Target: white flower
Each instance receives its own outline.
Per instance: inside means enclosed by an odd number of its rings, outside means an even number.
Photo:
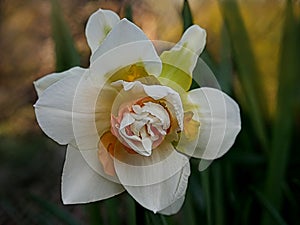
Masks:
[[[47,135],[60,144],[68,144],[62,179],[62,199],[65,204],[86,203],[111,197],[126,190],[134,199],[147,209],[167,215],[175,213],[182,207],[190,173],[189,156],[207,160],[213,160],[225,154],[232,145],[240,129],[239,107],[229,96],[217,89],[205,87],[188,91],[192,81],[192,74],[199,56],[205,45],[206,32],[196,25],[190,27],[175,46],[159,55],[153,44],[137,26],[125,19],[120,20],[114,12],[106,10],[98,10],[89,19],[86,30],[87,40],[92,52],[89,69],[76,67],[64,72],[47,75],[34,83],[39,98],[34,106],[39,125]],[[155,42],[155,47],[160,48],[160,42]]]

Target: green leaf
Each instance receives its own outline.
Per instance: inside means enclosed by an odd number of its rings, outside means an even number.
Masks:
[[[276,208],[258,191],[257,190],[253,190],[258,200],[261,204],[267,211],[269,215],[273,218],[276,223],[280,225],[287,225],[287,224],[284,220],[280,215]],[[271,223],[270,220],[268,224],[274,224],[271,220]]]
[[[192,196],[190,192],[187,192],[185,201],[182,211],[183,209],[184,223],[187,224],[191,225],[195,225],[198,223],[196,222],[195,209],[193,207]]]
[[[130,3],[129,3],[125,5],[125,16],[128,20],[132,22],[133,21],[132,12],[132,8]]]
[[[30,195],[29,198],[35,202],[40,208],[47,212],[48,212],[65,224],[70,225],[80,225],[80,223],[68,212],[67,211],[60,208],[54,204],[42,198],[35,195]]]
[[[231,94],[232,90],[233,68],[232,62],[231,41],[229,37],[228,32],[226,28],[227,27],[223,25],[221,31],[221,37],[220,58],[220,69],[219,76],[217,72],[214,74],[218,75],[217,78],[223,91],[227,93],[227,94]]]
[[[298,190],[293,192],[287,183],[284,183],[283,186],[283,193],[287,203],[288,204],[290,208],[289,213],[289,220],[292,221],[298,221],[299,216],[300,208],[297,197]]]
[[[210,169],[207,169],[201,173],[202,183],[204,193],[204,197],[206,209],[207,225],[211,225],[213,224],[212,217],[212,206],[211,191],[210,176]]]
[[[255,60],[254,54],[251,47],[250,40],[241,16],[240,13],[237,1],[227,0],[223,1],[219,1],[221,10],[225,23],[225,24],[228,29],[229,36],[232,42],[232,53],[234,61],[237,66],[239,79],[247,102],[244,106],[247,110],[251,116],[253,123],[253,127],[256,131],[261,144],[265,151],[268,150],[268,143],[266,130],[264,122],[265,102],[263,93],[261,85],[261,75],[257,67],[257,64]]]
[[[99,203],[100,202],[95,202],[87,204],[86,203],[85,208],[89,218],[89,224],[92,225],[98,225],[101,220],[100,210]]]
[[[193,25],[193,19],[191,11],[189,4],[187,0],[184,0],[183,8],[182,11],[183,25],[184,31],[189,27],[192,25]]]
[[[122,224],[121,222],[121,218],[119,216],[115,216],[117,215],[116,212],[120,203],[120,199],[117,197],[113,198],[110,198],[103,201],[104,207],[107,211],[107,215],[109,223],[110,224],[114,225],[118,225]],[[99,220],[98,223],[99,225]]]
[[[299,44],[300,36],[300,26],[295,17],[291,1],[288,0],[285,11],[285,19],[281,48],[279,71],[277,101],[276,115],[273,127],[272,144],[272,150],[269,161],[265,189],[265,193],[266,197],[276,210],[279,210],[282,202],[282,190],[289,156],[293,126],[294,122],[293,121],[294,116],[293,111],[296,93],[299,83],[299,78],[300,68],[299,64],[300,52]],[[267,219],[267,215],[264,216],[264,224],[269,224],[269,219]]]
[[[136,223],[137,225],[142,224],[146,224],[144,223],[148,221],[146,220],[152,220],[150,215],[153,213],[149,211],[142,206],[138,203],[135,200],[135,211]],[[150,222],[149,224],[151,224]]]
[[[189,4],[187,0],[184,0],[182,12],[183,25],[183,29],[184,31],[189,28],[189,27],[193,25],[193,19],[191,11]],[[193,78],[190,85],[190,90],[194,89],[199,87],[199,86],[195,80]]]
[[[221,171],[221,166],[220,162],[215,162],[213,166],[210,168],[212,168],[213,182],[213,199],[214,207],[213,205],[214,212],[215,224],[221,225],[225,224],[224,218],[225,212],[224,214],[225,206],[224,208],[223,191],[224,189]]]
[[[56,63],[56,68],[57,72],[63,71],[68,69],[72,67],[80,65],[80,58],[75,48],[74,44],[69,28],[65,22],[58,2],[57,0],[52,0],[52,9],[51,13],[52,27],[53,38],[55,43]]]
[[[128,193],[126,196],[127,213],[127,224],[132,225],[139,225],[136,222],[136,211],[135,206],[136,202],[135,201]]]
[[[22,224],[22,219],[23,219],[20,213],[16,207],[11,200],[5,197],[1,196],[0,203],[1,214],[7,214],[11,220],[10,222],[14,224]]]
[[[145,216],[146,220],[146,224],[152,225],[168,225],[167,221],[166,220],[165,216],[159,214],[155,214],[152,212],[148,210],[145,210],[144,208]],[[145,224],[145,223],[137,223],[138,225],[141,224]]]

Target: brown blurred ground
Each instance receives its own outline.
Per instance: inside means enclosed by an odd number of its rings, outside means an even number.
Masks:
[[[48,73],[55,71],[54,46],[51,35],[51,24],[50,19],[51,1],[37,0],[1,1],[0,76],[0,135],[20,135],[32,132],[40,132],[35,121],[32,105],[36,99],[32,84],[34,80]],[[264,76],[265,90],[270,99],[269,111],[272,111],[276,88],[277,58],[281,36],[280,32],[282,20],[282,4],[258,1],[253,2],[244,1],[241,8],[245,22],[250,31],[250,35],[257,58],[260,63],[260,69]],[[158,4],[153,0],[132,1],[133,19],[146,33],[152,39],[160,39],[174,42],[179,39],[182,31],[182,22],[180,17],[182,1],[162,1]],[[82,66],[88,66],[89,50],[85,40],[84,29],[88,16],[99,7],[112,9],[119,13],[124,15],[124,5],[128,2],[120,1],[109,1],[66,0],[61,1],[62,9],[76,43],[77,48],[81,56]],[[190,1],[191,6],[194,17],[194,22],[206,28],[208,32],[208,42],[207,47],[217,60],[219,52],[220,32],[222,21],[218,6],[216,1]]]
[[[19,0],[11,1],[1,1],[0,28],[1,35],[0,46],[0,136],[14,136],[40,131],[36,123],[32,105],[37,98],[32,85],[33,81],[44,75],[55,71],[54,44],[51,35],[51,23],[50,19],[51,1],[39,0]],[[268,106],[270,115],[273,109],[276,89],[277,61],[281,35],[282,13],[282,1],[242,1],[241,11],[248,29],[261,73],[262,71],[266,94],[268,98]],[[133,19],[146,33],[152,39],[158,39],[177,42],[182,32],[181,9],[183,1],[177,0],[160,1],[158,5],[156,0],[131,1],[133,13]],[[114,10],[124,16],[124,7],[130,1],[111,1],[65,0],[60,1],[65,18],[71,29],[76,45],[81,57],[81,63],[84,68],[88,66],[89,53],[84,34],[85,25],[89,15],[100,7]],[[220,32],[222,25],[222,21],[217,1],[201,1],[191,0],[190,4],[194,18],[194,22],[208,30],[207,50],[218,60],[220,43]]]
[[[51,201],[62,208],[60,197],[60,178],[64,157],[64,147],[60,148],[51,141],[44,137],[35,120],[33,105],[37,98],[32,82],[40,77],[55,71],[55,62],[54,45],[51,35],[51,23],[50,19],[51,7],[51,0],[0,0],[0,141],[0,224],[39,224],[31,221],[25,222],[29,210],[36,210],[26,200],[24,193],[33,193]],[[241,1],[241,11],[249,32],[255,54],[261,71],[268,102],[269,113],[271,116],[275,101],[278,56],[283,16],[282,11],[283,7],[282,1],[275,1],[269,0],[263,1],[258,0],[254,1]],[[151,39],[158,39],[175,42],[180,38],[182,32],[181,9],[183,0],[166,0],[162,1],[152,0],[136,0],[131,2],[134,22],[142,28]],[[84,35],[85,24],[90,14],[100,7],[116,10],[123,17],[124,13],[124,6],[130,1],[112,1],[65,0],[60,1],[64,15],[75,41],[77,49],[81,57],[81,65],[87,68],[90,54]],[[195,22],[205,28],[208,32],[207,49],[218,62],[220,45],[220,31],[223,23],[216,0],[209,1],[189,0]],[[79,218],[83,217],[80,206],[63,206]],[[12,203],[15,210],[19,210],[19,215],[5,208]],[[29,134],[39,134],[38,138]]]

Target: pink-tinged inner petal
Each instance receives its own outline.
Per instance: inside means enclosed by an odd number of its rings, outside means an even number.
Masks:
[[[115,172],[113,159],[115,146],[117,140],[115,136],[110,133],[112,132],[105,132],[107,133],[103,134],[100,140],[98,147],[98,158],[104,169],[105,173],[111,176],[113,176],[116,174]]]
[[[170,115],[168,111],[159,101],[155,100],[150,97],[146,97],[137,100],[132,103],[122,104],[119,109],[117,116],[111,115],[111,133],[116,136],[121,143],[125,146],[129,148],[142,155],[148,156],[151,155],[151,151],[159,146],[163,141],[169,130],[171,123]]]

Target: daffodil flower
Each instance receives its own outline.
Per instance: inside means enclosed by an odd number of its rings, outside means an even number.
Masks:
[[[90,67],[86,69],[77,67],[61,73],[54,73],[37,80],[34,84],[39,98],[34,106],[37,120],[41,128],[50,138],[63,145],[68,145],[62,177],[62,199],[65,204],[85,203],[105,199],[116,195],[126,190],[137,202],[147,209],[167,215],[175,213],[182,207],[190,173],[189,157],[195,157],[209,162],[225,154],[232,145],[240,129],[240,117],[238,105],[227,95],[218,89],[207,87],[199,88],[189,91],[195,66],[205,45],[206,31],[195,24],[187,29],[178,43],[164,50],[161,42],[150,41],[139,27],[125,19],[121,19],[112,11],[100,9],[89,18],[86,29],[87,42],[91,50]]]

